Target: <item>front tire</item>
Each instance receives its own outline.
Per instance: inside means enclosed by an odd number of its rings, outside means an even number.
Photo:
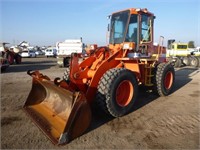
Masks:
[[[134,103],[136,100],[138,93],[138,84],[135,76],[133,72],[124,68],[116,68],[108,70],[105,74],[104,72],[104,74],[100,80],[99,83],[97,90],[96,101],[100,108],[105,112],[110,115],[114,117],[119,117],[124,115],[128,113],[132,110]]]
[[[165,96],[169,95],[172,91],[172,89],[174,85],[175,75],[174,67],[169,63],[160,63],[156,68],[156,70],[154,78],[154,91],[160,96]]]

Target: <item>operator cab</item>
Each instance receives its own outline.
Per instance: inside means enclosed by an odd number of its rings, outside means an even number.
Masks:
[[[149,52],[150,54],[150,49],[152,49],[153,45],[153,23],[155,16],[151,13],[146,10],[148,9],[131,9],[123,11],[112,14],[111,19],[110,26],[110,30],[109,45],[120,45],[125,49],[133,50],[134,52],[139,53],[142,55],[148,55]]]

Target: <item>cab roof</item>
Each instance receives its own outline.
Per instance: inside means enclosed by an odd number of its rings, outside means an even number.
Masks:
[[[147,14],[151,16],[154,16],[154,14],[150,12],[149,12],[147,8],[128,8],[130,9],[126,9],[119,11],[113,13],[113,14],[125,11],[129,10],[130,12],[130,14],[141,14],[142,13]]]

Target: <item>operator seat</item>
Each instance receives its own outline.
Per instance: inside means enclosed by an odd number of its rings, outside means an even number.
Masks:
[[[131,41],[136,43],[134,44],[137,44],[137,28],[134,28],[134,30],[131,36]]]

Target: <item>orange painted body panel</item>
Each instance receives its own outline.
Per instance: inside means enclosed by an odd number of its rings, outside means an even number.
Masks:
[[[146,68],[151,67],[152,64],[157,61],[155,57],[141,58],[131,58],[126,55],[130,52],[132,52],[130,50],[126,50],[122,49],[123,45],[123,43],[121,44],[109,45],[109,47],[101,47],[96,49],[95,53],[85,60],[82,63],[78,64],[78,59],[75,57],[72,58],[71,66],[74,66],[70,68],[74,68],[76,69],[71,69],[70,77],[72,78],[71,82],[81,91],[84,93],[88,102],[92,102],[94,100],[98,84],[101,78],[105,72],[112,68],[121,67],[126,68],[134,72],[138,81],[138,82],[145,83],[145,78],[146,74],[151,74],[149,69],[145,69],[146,66]],[[159,52],[158,47],[156,46],[150,46],[150,45],[146,48],[151,49],[152,54],[155,54]],[[163,46],[161,54],[165,54],[166,50]]]
[[[76,68],[73,72],[73,68],[69,76],[73,78],[74,79],[70,81],[76,86],[78,90],[82,91],[85,95],[88,102],[90,103],[95,99],[95,95],[97,90],[97,87],[101,77],[102,77],[104,73],[110,69],[115,68],[119,68],[121,67],[126,68],[134,72],[139,83],[145,83],[147,79],[145,78],[146,74],[151,74],[151,70],[150,70],[146,68],[151,67],[152,64],[157,61],[155,58],[131,58],[126,55],[131,51],[122,49],[123,45],[121,44],[117,44],[115,45],[109,45],[109,49],[108,47],[101,47],[97,49],[95,53],[78,65],[78,59],[74,57],[71,58],[72,62],[71,66],[73,66],[72,68],[76,67]]]

